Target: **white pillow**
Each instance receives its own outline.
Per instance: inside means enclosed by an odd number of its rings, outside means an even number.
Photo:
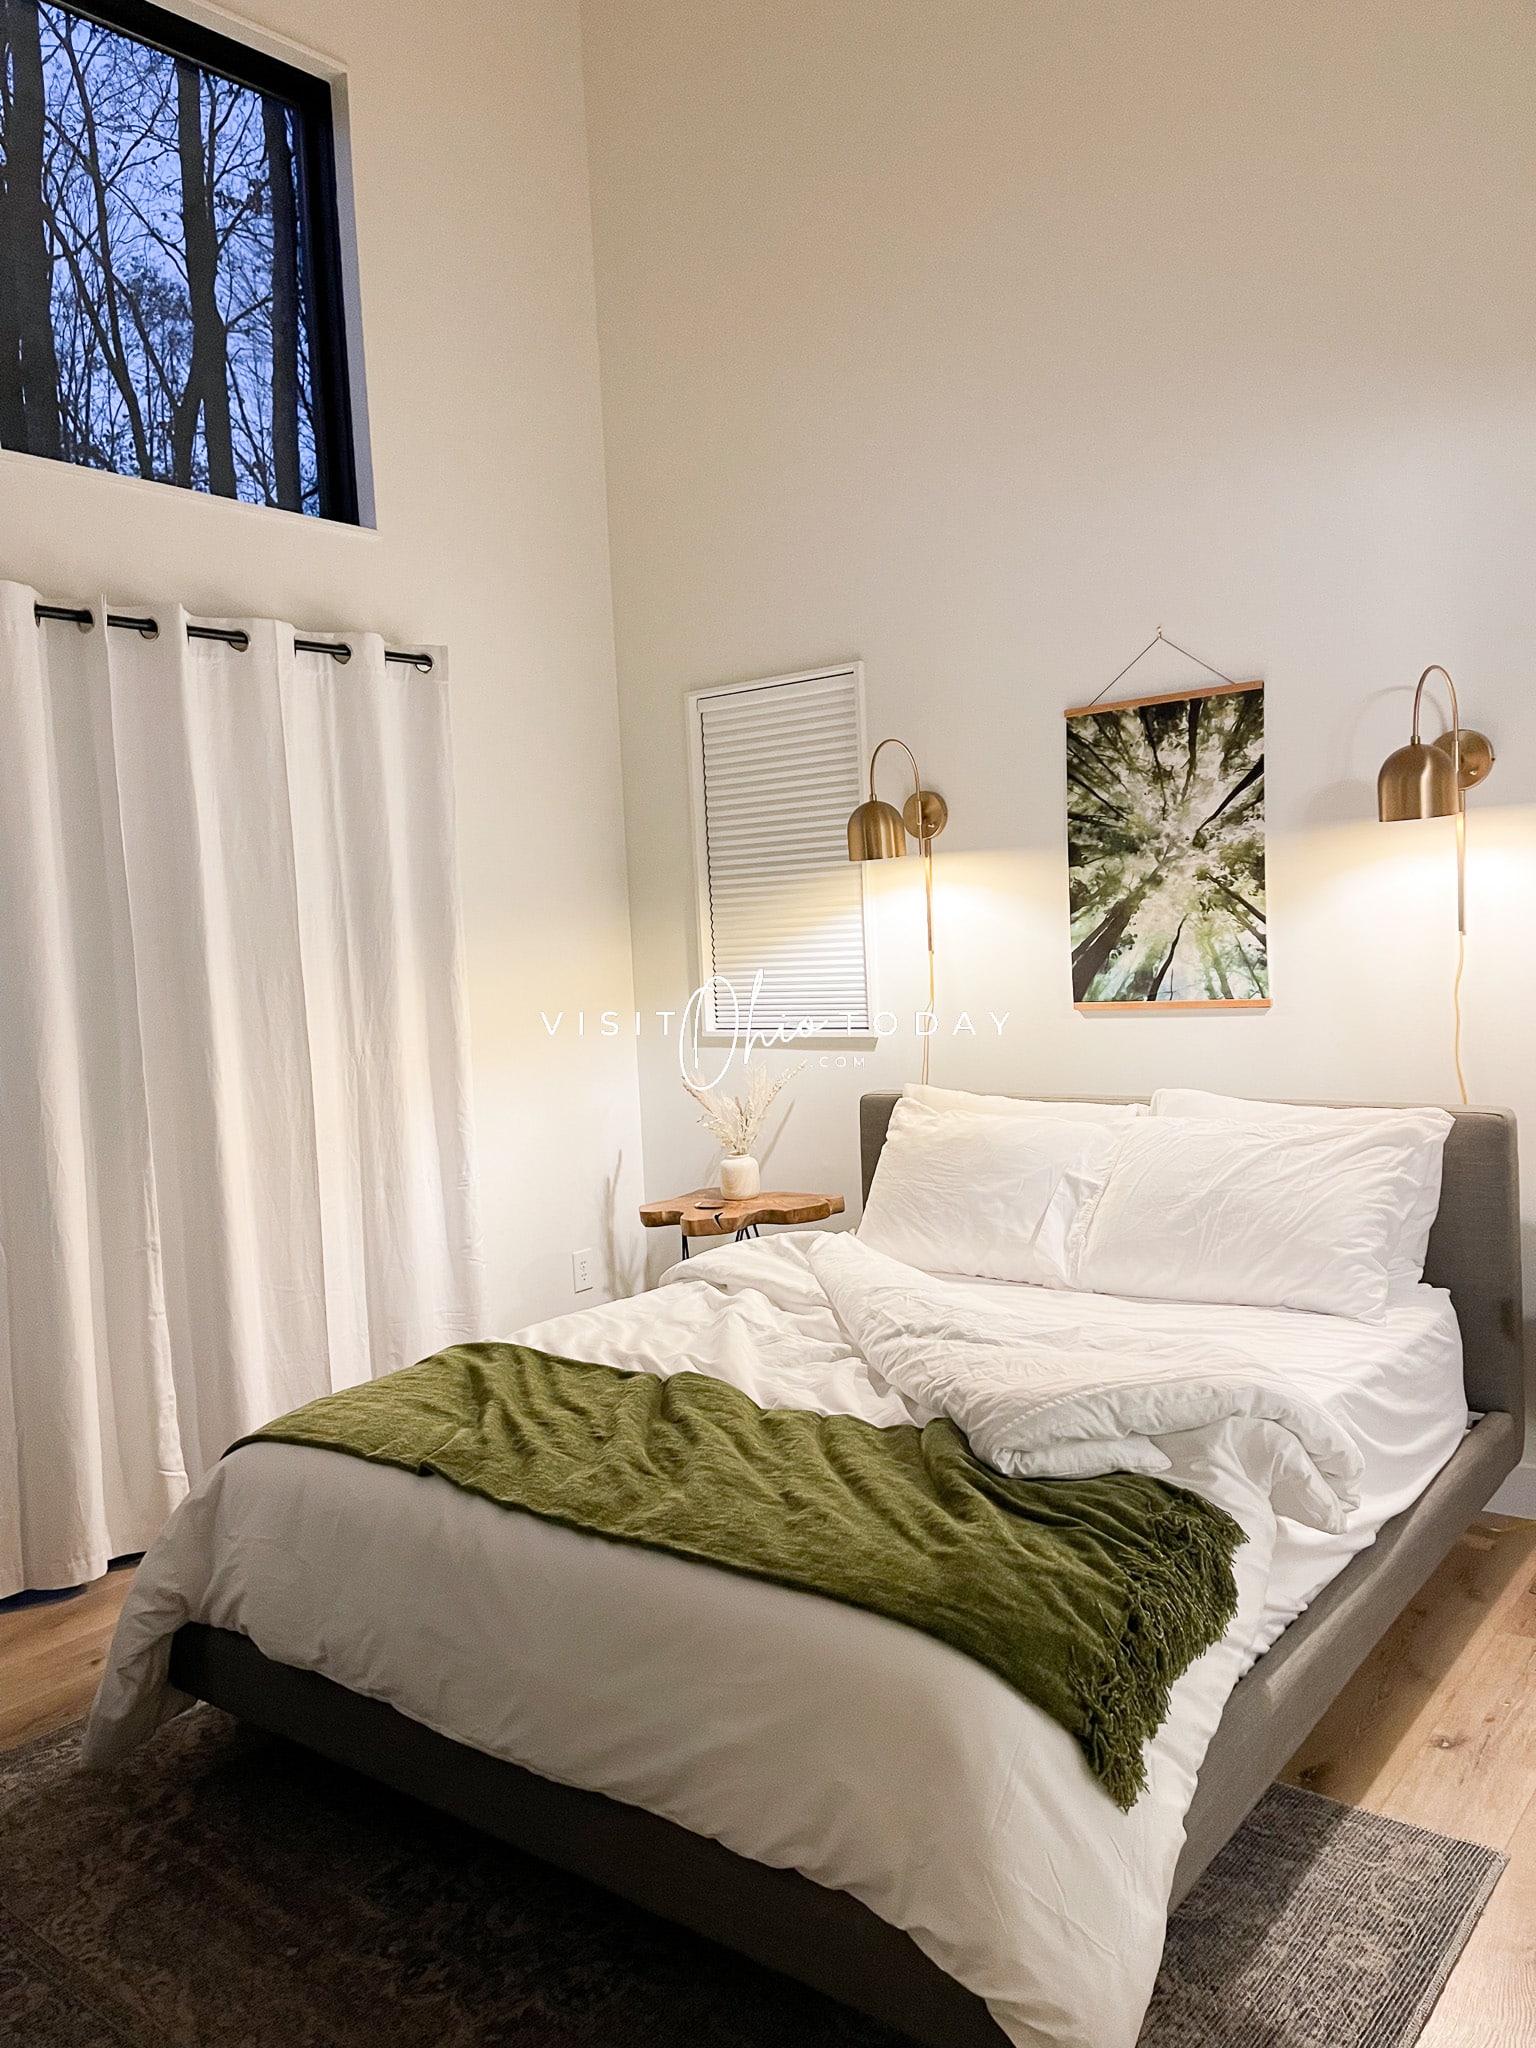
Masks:
[[[1384,1141],[1399,1144],[1415,1186],[1400,1215],[1389,1254],[1389,1273],[1395,1289],[1421,1282],[1430,1233],[1438,1211],[1441,1192],[1444,1145],[1454,1120],[1446,1111],[1432,1107],[1393,1109],[1369,1105],[1337,1108],[1247,1100],[1194,1090],[1162,1089],[1151,1098],[1153,1115],[1211,1121],[1265,1122],[1288,1127],[1307,1125],[1374,1132]]]
[[[1153,1116],[1123,1131],[1106,1187],[1084,1227],[1073,1268],[1078,1287],[1121,1296],[1295,1308],[1376,1321],[1388,1307],[1389,1257],[1405,1207],[1416,1191],[1413,1167],[1402,1146],[1371,1131],[1306,1124],[1246,1123]]]
[[[1073,1121],[1120,1125],[1148,1114],[1147,1106],[1141,1103],[1119,1104],[1074,1101],[1058,1102],[968,1092],[905,1082],[902,1097],[943,1112],[1003,1116],[1047,1117]]]
[[[1104,1186],[1120,1134],[1100,1124],[1041,1116],[953,1115],[904,1099],[894,1109],[857,1236],[875,1250],[926,1271],[1064,1287],[1069,1285],[1069,1251],[1080,1216]]]

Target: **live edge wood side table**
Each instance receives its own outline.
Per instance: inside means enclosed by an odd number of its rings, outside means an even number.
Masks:
[[[724,1201],[718,1188],[707,1188],[639,1206],[641,1224],[650,1229],[676,1224],[682,1232],[682,1257],[688,1258],[692,1238],[718,1238],[732,1233],[737,1241],[758,1236],[761,1223],[803,1224],[821,1221],[844,1210],[844,1199],[838,1194],[766,1191],[750,1198]]]

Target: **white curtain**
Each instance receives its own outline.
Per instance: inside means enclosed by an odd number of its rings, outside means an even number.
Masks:
[[[428,675],[386,660],[376,635],[347,635],[351,661],[295,652],[292,628],[274,621],[220,620],[250,636],[246,650],[187,638],[185,613],[161,608],[155,640],[103,624],[35,623],[33,590],[0,582],[0,1593],[81,1582],[147,1542],[183,1493],[239,1434],[315,1395],[377,1375],[478,1331],[480,1285],[444,662]]]

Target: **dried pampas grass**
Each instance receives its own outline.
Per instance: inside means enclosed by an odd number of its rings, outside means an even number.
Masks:
[[[701,1107],[700,1124],[719,1142],[728,1157],[749,1155],[778,1093],[807,1064],[803,1060],[774,1078],[761,1066],[753,1069],[745,1098],[725,1094],[716,1089],[703,1089],[684,1078],[684,1087]]]

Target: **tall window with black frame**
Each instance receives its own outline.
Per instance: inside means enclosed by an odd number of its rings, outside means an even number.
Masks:
[[[0,445],[46,457],[331,519],[356,520],[357,500],[343,320],[330,85],[141,0],[109,0],[88,10],[36,0],[0,0]]]

